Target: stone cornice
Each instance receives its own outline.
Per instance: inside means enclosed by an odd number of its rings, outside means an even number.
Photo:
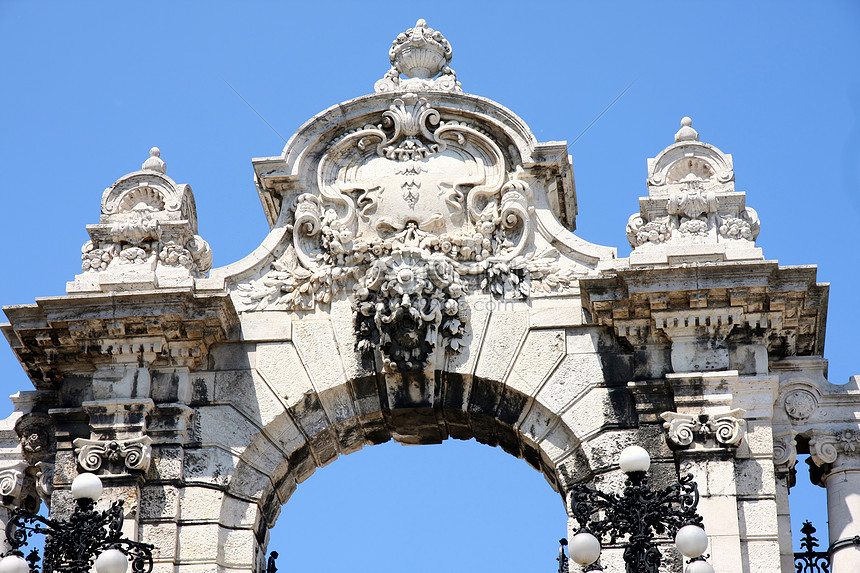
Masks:
[[[235,332],[238,321],[232,302],[226,293],[197,294],[188,289],[162,289],[146,292],[75,295],[37,299],[36,304],[4,307],[11,324],[2,325],[2,330],[37,389],[50,389],[67,373],[91,372],[99,366],[141,361],[153,367],[174,365],[195,366],[205,357],[211,344],[229,339]]]
[[[661,328],[660,318],[676,316],[688,321],[703,317],[724,315],[739,320],[739,327],[761,336],[767,335],[768,354],[772,357],[822,355],[829,284],[816,282],[816,268],[812,266],[793,266],[781,267],[774,261],[697,264],[685,266],[618,269],[612,275],[579,280],[584,308],[591,313],[593,323],[613,327],[621,337],[629,330],[636,337],[647,331]]]

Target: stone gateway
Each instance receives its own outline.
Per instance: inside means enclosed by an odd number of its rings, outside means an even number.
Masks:
[[[256,184],[271,231],[254,253],[226,267],[212,268],[212,252],[198,230],[192,187],[172,181],[156,147],[142,166],[104,190],[99,222],[88,226],[81,271],[67,286],[67,295],[7,308],[3,332],[36,389],[14,394],[15,411],[0,427],[0,521],[7,521],[15,506],[35,510],[42,500],[56,517],[71,512],[70,483],[81,472],[97,473],[105,484],[105,498],[125,500],[124,533],[131,539],[153,544],[156,573],[264,572],[269,531],[296,487],[338,456],[390,440],[415,445],[470,438],[501,448],[541,471],[569,512],[569,536],[578,530],[567,495],[577,483],[610,490],[621,486],[617,454],[631,443],[644,446],[652,457],[651,481],[660,484],[692,472],[698,485],[711,562],[717,572],[794,571],[787,494],[798,452],[811,454],[814,479],[827,488],[833,573],[857,571],[860,548],[850,540],[860,533],[860,390],[857,376],[847,387],[829,384],[823,354],[828,285],[817,282],[814,266],[781,266],[756,247],[760,217],[736,188],[731,155],[701,141],[689,118],[684,118],[672,144],[648,161],[647,193],[628,222],[629,259],[574,235],[577,207],[572,165],[565,142],[538,142],[519,116],[491,100],[465,93],[451,65],[452,47],[442,34],[421,21],[395,39],[390,52],[391,68],[369,94],[331,107],[305,123],[278,156],[253,160]],[[622,571],[621,550],[608,548],[601,559],[606,571]],[[667,571],[682,571],[681,557],[667,548]],[[290,572],[288,556],[283,554],[277,568]]]

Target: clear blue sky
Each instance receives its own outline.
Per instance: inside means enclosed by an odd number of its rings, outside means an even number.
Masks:
[[[577,234],[588,241],[618,247],[620,256],[629,253],[624,227],[645,189],[646,160],[671,143],[681,116],[690,115],[703,140],[733,155],[737,185],[763,221],[759,243],[767,257],[788,265],[817,264],[819,281],[831,283],[826,350],[831,382],[843,383],[860,370],[856,349],[858,259],[856,241],[860,209],[860,3],[832,2],[690,3],[591,2],[395,3],[80,3],[0,1],[0,49],[2,67],[0,158],[4,199],[4,243],[0,253],[0,304],[28,303],[38,296],[59,295],[80,268],[80,247],[87,239],[85,224],[97,222],[102,191],[119,177],[140,167],[150,146],[159,145],[173,180],[191,184],[197,201],[201,235],[212,245],[216,267],[236,261],[254,249],[268,231],[252,180],[251,157],[279,155],[284,143],[225,84],[233,85],[286,139],[318,110],[368,92],[389,67],[387,53],[391,40],[421,17],[445,34],[454,47],[453,66],[466,91],[494,99],[518,113],[541,140],[573,140],[632,81],[625,96],[570,148],[576,175],[579,210]],[[450,442],[414,449],[391,445],[368,448],[322,469],[300,487],[284,509],[270,547],[309,563],[303,570],[402,571],[405,558],[411,571],[553,571],[555,543],[565,533],[562,502],[537,472],[496,448]],[[30,384],[4,343],[0,347],[0,383],[7,395]],[[795,489],[791,499],[803,516],[820,512],[821,500]]]

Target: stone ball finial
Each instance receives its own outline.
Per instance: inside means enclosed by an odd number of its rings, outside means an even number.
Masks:
[[[389,51],[390,61],[395,70],[408,78],[432,79],[441,73],[451,61],[452,51],[450,44],[440,32],[428,27],[425,19],[419,19],[414,27],[398,35]]]
[[[699,141],[699,135],[697,131],[692,128],[692,118],[685,116],[681,121],[681,128],[675,135],[675,142],[688,141]]]
[[[160,157],[160,150],[157,146],[150,149],[150,157],[143,163],[142,168],[144,170],[156,171],[163,174],[166,173],[166,164]]]

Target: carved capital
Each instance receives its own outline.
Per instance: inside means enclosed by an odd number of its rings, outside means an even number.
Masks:
[[[842,471],[860,469],[860,429],[854,427],[830,432],[815,430],[809,444],[810,456],[814,464],[822,468],[826,474]]]
[[[24,461],[17,461],[0,469],[0,504],[10,506],[21,507],[26,510],[34,512],[38,510],[39,501],[34,492],[33,478],[27,475],[28,464]]]
[[[152,441],[149,436],[141,436],[141,437],[123,440],[91,440],[83,438],[78,438],[74,440],[75,449],[78,463],[84,471],[94,472],[100,469],[106,461],[109,464],[117,464],[121,462],[125,469],[145,472],[149,467],[151,460],[151,445]]]
[[[736,409],[728,412],[717,414],[701,413],[697,415],[672,412],[661,413],[670,443],[677,447],[686,448],[694,444],[694,440],[701,447],[707,447],[715,445],[719,447],[738,447],[742,441],[745,431],[744,409]]]
[[[797,461],[797,443],[792,435],[783,435],[781,436],[774,436],[773,445],[773,461],[776,471],[782,473],[789,472],[795,465]]]

